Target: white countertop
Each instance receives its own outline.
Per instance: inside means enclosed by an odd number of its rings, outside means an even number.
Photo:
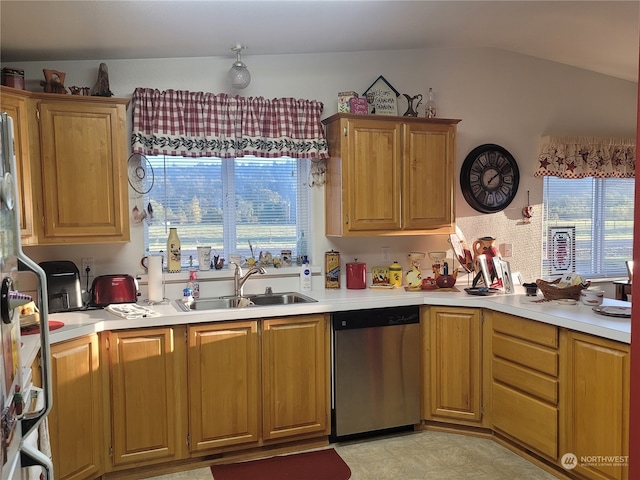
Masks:
[[[410,305],[435,305],[486,308],[626,343],[630,343],[631,319],[604,316],[593,312],[591,308],[579,302],[575,305],[561,305],[556,302],[530,303],[530,298],[519,292],[511,295],[499,294],[484,297],[469,295],[459,286],[460,292],[442,291],[406,291],[402,288],[394,289],[332,290],[320,289],[302,293],[317,300],[315,303],[291,304],[284,306],[253,306],[241,308],[185,312],[179,309],[173,301],[150,307],[160,316],[134,319],[121,318],[104,310],[96,310],[51,314],[49,319],[62,321],[66,326],[50,332],[50,340],[52,344],[82,336],[90,333],[112,330],[220,321],[287,316]],[[630,306],[630,303],[605,298],[604,306]],[[537,299],[543,298],[539,292]]]

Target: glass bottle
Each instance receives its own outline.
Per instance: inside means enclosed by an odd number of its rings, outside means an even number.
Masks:
[[[167,273],[179,273],[181,270],[181,245],[180,240],[177,233],[177,228],[170,228],[169,235],[167,241]]]
[[[428,118],[434,118],[436,117],[437,109],[436,104],[433,99],[433,89],[429,87],[429,99],[426,104],[425,107],[425,117]]]

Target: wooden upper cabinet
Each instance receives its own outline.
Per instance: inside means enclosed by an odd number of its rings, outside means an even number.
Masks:
[[[403,181],[402,224],[404,229],[417,230],[449,226],[454,222],[453,203],[454,182],[453,175],[455,156],[455,125],[444,124],[406,123],[404,127],[403,158]]]
[[[401,228],[400,213],[401,171],[401,126],[394,122],[378,122],[370,120],[347,123],[348,153],[347,161],[343,166],[346,183],[349,187],[343,194],[347,195],[350,208],[345,221],[350,231],[393,230]]]
[[[23,244],[31,244],[36,242],[33,222],[34,214],[32,188],[32,171],[30,149],[29,145],[28,106],[29,98],[23,91],[2,87],[0,98],[0,110],[7,113],[13,120],[14,142],[14,151],[16,162],[21,236]]]
[[[38,101],[40,119],[41,179],[43,218],[42,232],[39,236],[39,244],[90,243],[102,243],[129,240],[128,197],[126,163],[126,100],[106,102],[85,101],[72,101],[67,98],[46,98]]]
[[[458,120],[362,115],[335,114],[324,121],[331,157],[328,162],[325,192],[326,214],[326,236],[396,235],[421,233],[447,233],[454,220],[454,206],[453,201],[454,185],[455,137]]]

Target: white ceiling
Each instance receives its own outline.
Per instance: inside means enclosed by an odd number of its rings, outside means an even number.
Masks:
[[[234,58],[229,49],[238,42],[248,46],[242,58],[249,64],[251,56],[412,49],[435,47],[493,47],[542,58],[637,82],[638,77],[640,1],[632,1],[382,1],[234,1],[146,0],[58,1],[0,0],[0,59],[3,63],[31,61],[86,60],[220,56]]]

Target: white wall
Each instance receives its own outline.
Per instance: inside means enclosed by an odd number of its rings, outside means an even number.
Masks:
[[[498,243],[513,243],[512,271],[521,271],[524,281],[532,281],[539,276],[541,256],[541,219],[542,180],[532,176],[536,165],[538,139],[545,134],[635,137],[636,127],[637,84],[540,59],[491,49],[466,48],[305,55],[258,56],[242,55],[252,74],[252,83],[245,91],[233,92],[226,82],[226,74],[233,58],[207,58],[108,60],[111,89],[117,97],[130,97],[136,87],[234,93],[249,96],[309,98],[322,101],[325,107],[323,118],[337,111],[337,92],[352,90],[363,93],[379,75],[383,75],[399,92],[426,96],[429,87],[433,87],[439,117],[463,119],[458,125],[456,177],[466,155],[479,144],[498,143],[511,152],[519,163],[521,180],[517,198],[507,210],[492,215],[480,214],[467,205],[458,187],[456,191],[456,213],[458,224],[469,242],[480,236],[495,236]],[[322,265],[325,251],[333,249],[340,251],[345,262],[357,257],[371,266],[382,263],[381,246],[389,246],[392,258],[405,263],[407,251],[427,251],[449,249],[446,236],[376,237],[364,239],[327,239],[323,234],[324,216],[322,188],[314,188],[314,230],[312,238],[312,261]],[[125,245],[67,247],[31,247],[27,252],[37,260],[70,259],[79,263],[82,256],[93,256],[96,260],[96,273],[137,273],[140,258],[144,253],[141,227],[132,225],[132,243]],[[41,91],[42,68],[52,68],[66,72],[66,86],[92,86],[97,77],[98,61],[11,63],[15,67],[24,68],[28,90]],[[531,225],[522,225],[521,209],[527,202],[527,191],[536,211]],[[405,113],[406,101],[400,96],[399,113]],[[424,103],[418,110],[423,115]]]

